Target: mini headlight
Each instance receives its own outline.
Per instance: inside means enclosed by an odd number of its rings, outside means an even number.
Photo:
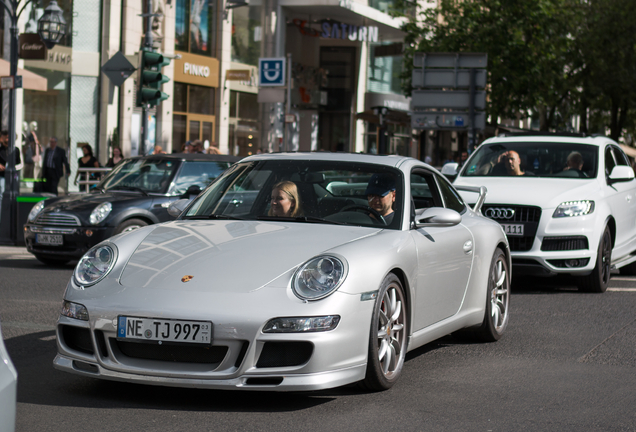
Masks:
[[[566,217],[570,217],[586,215],[592,213],[594,209],[594,201],[584,200],[579,201],[574,201],[561,203],[555,210],[552,218]]]
[[[29,222],[33,222],[39,213],[41,212],[45,205],[45,200],[42,200],[35,204],[32,208],[28,216],[28,220]]]
[[[113,267],[116,261],[116,250],[114,245],[109,244],[107,245],[98,245],[87,252],[79,261],[74,271],[74,279],[76,284],[83,287],[94,285],[105,277]]]
[[[74,303],[68,301],[64,301],[61,313],[64,316],[76,319],[87,321],[89,320],[88,312],[85,306],[80,304]]]
[[[299,267],[293,278],[292,285],[293,290],[296,296],[304,300],[316,300],[321,299],[329,295],[337,289],[345,279],[347,270],[345,262],[342,260],[333,256],[318,256],[308,261]]]
[[[112,204],[109,202],[104,202],[95,207],[95,209],[91,212],[89,220],[91,224],[95,225],[101,223],[109,215],[112,210]]]
[[[336,328],[340,320],[340,316],[336,315],[329,315],[331,316],[307,317],[288,317],[274,318],[267,322],[263,329],[263,333],[288,333],[329,331]]]

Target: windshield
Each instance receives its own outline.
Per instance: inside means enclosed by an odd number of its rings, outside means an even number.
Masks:
[[[181,195],[185,193],[190,186],[197,186],[204,189],[215,179],[232,164],[232,162],[216,161],[185,161],[182,165],[177,176],[171,185],[168,191],[168,195]]]
[[[171,178],[176,169],[179,165],[179,161],[150,159],[131,159],[123,161],[114,168],[111,172],[97,187],[107,190],[127,190],[138,191],[146,193],[164,193],[170,183]]]
[[[523,142],[509,142],[505,143],[496,143],[480,146],[464,167],[461,176],[505,176],[550,177],[588,179],[597,177],[598,153],[598,147],[593,145],[566,143]]]
[[[400,229],[403,200],[403,179],[400,171],[387,166],[359,163],[324,161],[271,160],[242,163],[235,165],[227,171],[202,194],[193,203],[185,215],[184,219],[229,219],[290,221],[295,222],[340,224]]]

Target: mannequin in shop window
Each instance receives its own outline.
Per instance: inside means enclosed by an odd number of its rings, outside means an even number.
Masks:
[[[24,143],[22,146],[22,154],[24,159],[23,178],[36,178],[39,174],[41,167],[41,158],[43,151],[37,135],[38,125],[36,121],[33,121],[29,123],[24,132]]]

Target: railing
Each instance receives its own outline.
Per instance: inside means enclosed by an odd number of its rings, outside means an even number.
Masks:
[[[102,179],[91,179],[91,174],[104,173],[110,172],[113,168],[99,168],[91,167],[89,168],[79,168],[75,177],[74,184],[81,186],[85,186],[85,192],[89,192],[91,186],[99,183]],[[86,173],[86,179],[77,181],[81,173]]]

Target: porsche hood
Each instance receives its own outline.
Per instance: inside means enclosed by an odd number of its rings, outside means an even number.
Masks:
[[[170,290],[245,293],[259,289],[310,258],[340,245],[378,233],[381,229],[317,224],[247,221],[175,221],[157,227],[141,242],[128,261],[122,273],[120,281],[123,286]]]

